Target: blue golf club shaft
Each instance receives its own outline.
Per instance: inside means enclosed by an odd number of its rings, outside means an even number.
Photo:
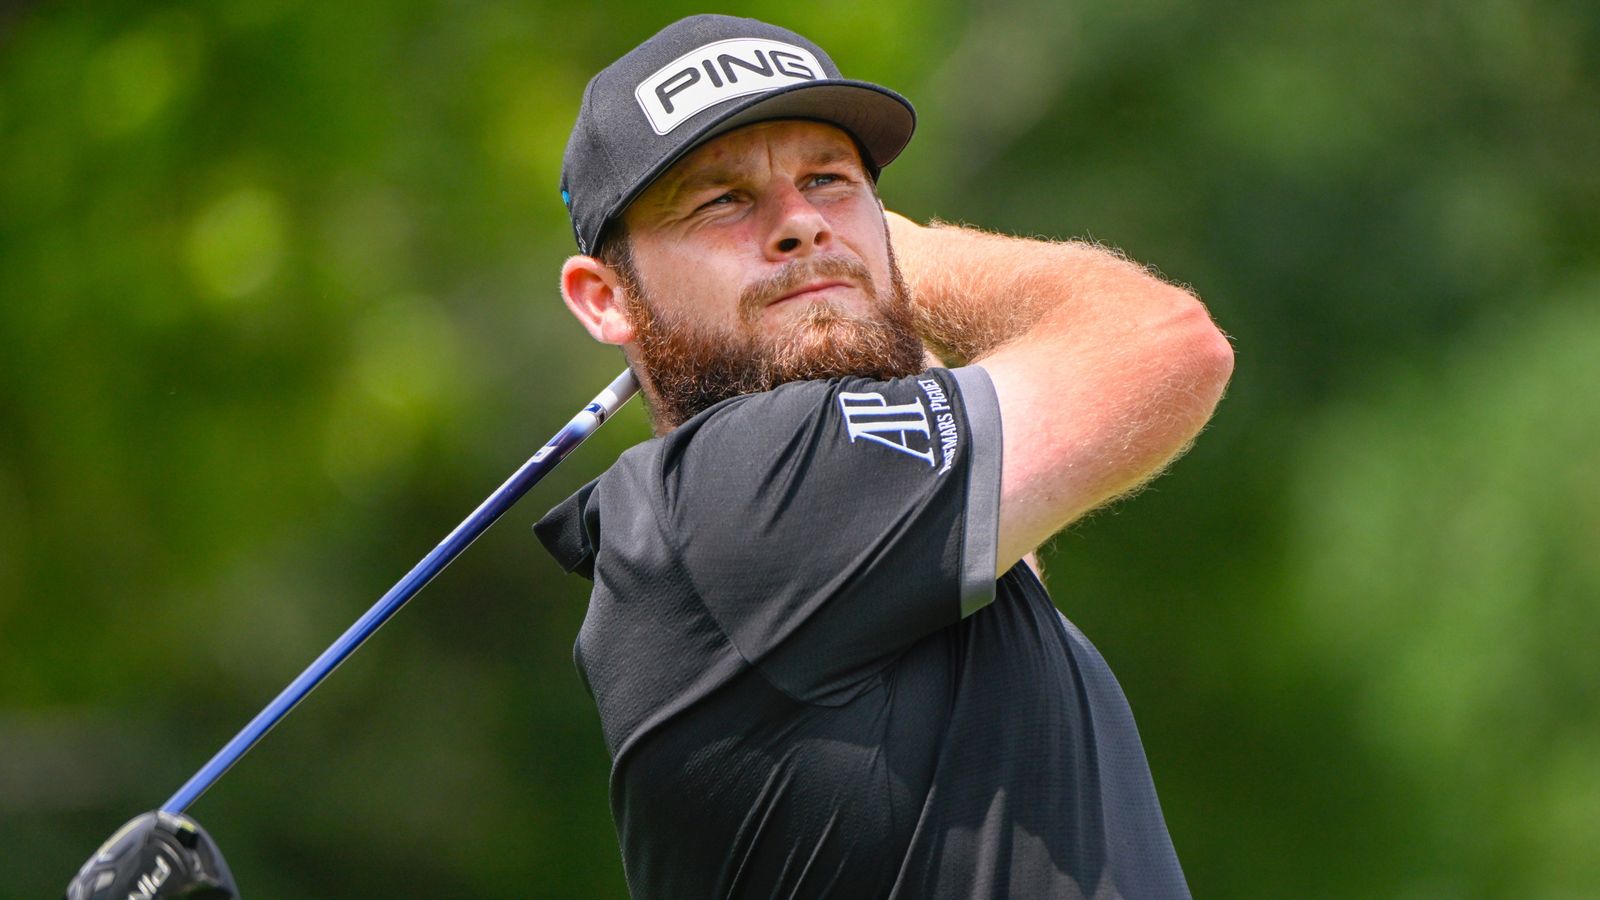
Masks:
[[[182,813],[279,722],[325,678],[530,489],[639,390],[631,371],[626,370],[541,448],[281,692],[160,808],[167,813]]]

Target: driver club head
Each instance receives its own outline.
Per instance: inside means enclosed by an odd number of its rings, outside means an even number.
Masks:
[[[80,869],[65,891],[65,900],[151,900],[158,898],[184,898],[188,900],[236,900],[238,892],[223,857],[213,840],[195,821],[183,815],[156,811],[139,815],[119,828]]]

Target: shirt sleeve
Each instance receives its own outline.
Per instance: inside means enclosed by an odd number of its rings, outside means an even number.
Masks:
[[[843,702],[905,647],[985,606],[994,598],[997,543],[1001,437],[998,405],[989,378],[979,366],[953,370],[937,369],[891,381],[856,379],[796,383],[722,404],[685,424],[666,439],[661,458],[662,522],[689,583],[741,655],[784,692],[804,702]]]

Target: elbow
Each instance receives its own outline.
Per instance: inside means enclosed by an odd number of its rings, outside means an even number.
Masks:
[[[1197,432],[1211,416],[1224,393],[1234,368],[1234,350],[1229,338],[1215,323],[1203,303],[1188,291],[1165,285],[1158,325],[1147,332],[1155,342],[1154,355],[1161,360],[1158,390],[1174,422],[1185,422],[1185,431]]]
[[[1234,369],[1234,350],[1230,339],[1216,324],[1203,304],[1194,296],[1184,292],[1173,336],[1176,345],[1173,349],[1180,368],[1179,378],[1185,385],[1191,408],[1188,412],[1202,423],[1209,418],[1223,395]]]
[[[1196,379],[1209,388],[1219,398],[1231,378],[1234,368],[1234,348],[1229,338],[1216,324],[1204,306],[1197,299],[1192,301],[1190,342],[1192,346],[1191,353],[1196,361]]]

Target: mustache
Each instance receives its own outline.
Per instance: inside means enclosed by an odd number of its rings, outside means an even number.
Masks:
[[[745,322],[754,322],[764,308],[777,299],[815,281],[827,279],[849,280],[864,289],[869,296],[874,294],[875,286],[870,272],[862,261],[849,256],[836,254],[792,260],[776,271],[747,285],[741,293],[739,301],[739,313]]]

